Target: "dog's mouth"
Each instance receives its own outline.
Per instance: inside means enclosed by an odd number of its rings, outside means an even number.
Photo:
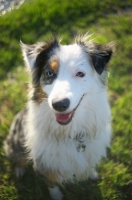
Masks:
[[[56,113],[55,116],[56,114],[56,119],[59,124],[64,125],[68,124],[72,119],[74,112],[74,110],[70,112],[65,114]]]
[[[55,114],[57,122],[62,125],[66,125],[70,123],[74,115],[76,110],[80,104],[84,96],[85,95],[83,95],[78,104],[75,108],[75,110],[74,108],[71,112],[67,113],[62,113],[64,114],[60,113],[57,113]]]

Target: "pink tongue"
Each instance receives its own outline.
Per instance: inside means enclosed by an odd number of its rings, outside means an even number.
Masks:
[[[55,114],[56,116],[57,121],[62,122],[67,122],[70,118],[72,116],[72,112],[65,114],[61,114],[57,113]]]

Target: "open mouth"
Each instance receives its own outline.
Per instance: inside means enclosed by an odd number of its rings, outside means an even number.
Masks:
[[[57,122],[62,125],[65,125],[69,123],[72,119],[74,112],[74,110],[68,113],[64,114],[57,113],[55,114]]]
[[[85,95],[83,95],[78,104],[75,108],[75,110],[74,108],[71,112],[67,113],[62,113],[64,114],[60,113],[57,113],[55,114],[57,122],[62,125],[66,125],[71,122],[72,119],[76,110],[84,96]]]

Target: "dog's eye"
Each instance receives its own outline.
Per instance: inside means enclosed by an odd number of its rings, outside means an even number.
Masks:
[[[86,75],[82,72],[77,72],[76,76],[80,77],[84,77]]]
[[[55,74],[51,71],[47,71],[46,74],[46,78],[52,78],[54,75]]]
[[[42,84],[50,84],[54,81],[57,76],[57,74],[51,69],[47,69],[45,70],[44,70],[41,78]]]

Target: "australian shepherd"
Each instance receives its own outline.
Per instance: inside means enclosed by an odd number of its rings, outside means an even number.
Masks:
[[[98,44],[89,39],[88,35],[76,38],[74,43],[69,45],[61,45],[60,40],[55,37],[45,42],[39,42],[32,45],[28,45],[21,43],[24,60],[28,68],[30,77],[29,92],[29,100],[25,109],[17,114],[11,126],[9,134],[4,143],[4,147],[7,157],[15,164],[15,171],[17,176],[23,175],[27,161],[32,159],[34,169],[44,176],[46,182],[51,196],[55,200],[63,200],[63,195],[58,186],[70,181],[73,182],[88,179],[91,175],[97,164],[102,158],[106,156],[106,148],[109,147],[111,139],[111,114],[107,96],[107,88],[106,84],[107,72],[107,64],[111,57],[113,50],[113,43],[103,44]]]

